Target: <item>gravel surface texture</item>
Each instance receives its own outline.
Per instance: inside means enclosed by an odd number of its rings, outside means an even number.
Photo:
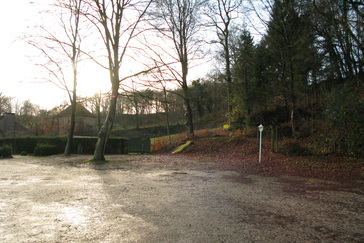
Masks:
[[[264,176],[217,169],[207,161],[203,162],[182,156],[158,155],[123,155],[121,156],[107,156],[110,162],[95,164],[87,161],[91,156],[53,157],[41,158],[16,156],[11,159],[0,159],[0,242],[364,242],[364,187],[360,185],[351,186],[338,182],[300,177],[280,176]]]

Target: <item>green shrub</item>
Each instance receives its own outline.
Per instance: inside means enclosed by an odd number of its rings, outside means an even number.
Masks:
[[[37,156],[44,156],[53,155],[58,153],[57,147],[54,145],[38,143],[34,150],[34,155]]]
[[[359,97],[357,88],[345,84],[334,89],[326,96],[326,109],[324,112],[325,117],[330,129],[328,135],[327,133],[328,140],[335,144],[335,151],[352,157],[363,158],[364,156],[364,139],[363,141],[364,133],[364,101]]]
[[[280,152],[290,155],[295,155],[302,156],[311,155],[310,151],[305,147],[301,145],[299,141],[292,139],[288,139],[284,141],[283,141],[281,145],[280,146]]]
[[[27,156],[29,154],[25,151],[23,151],[19,154],[22,156]]]
[[[14,154],[19,154],[23,152],[30,154],[34,153],[36,147],[40,144],[46,144],[53,145],[57,148],[53,152],[53,154],[63,154],[67,140],[66,136],[49,137],[45,136],[40,136],[38,137],[27,137],[5,138],[0,139],[0,146],[8,145],[12,147]],[[75,137],[72,142],[71,153],[79,153],[77,149],[80,143],[83,149],[82,150],[84,154],[93,154],[94,152],[97,141],[97,137]],[[110,137],[108,140],[105,151],[105,153],[110,154],[123,154],[127,153],[127,139],[118,137]]]
[[[108,154],[126,154],[127,152],[128,144],[128,140],[124,138],[109,137],[107,143],[105,150],[105,153]],[[95,146],[96,142],[94,145]],[[93,150],[92,152],[94,152]]]
[[[7,158],[11,158],[12,156],[12,150],[11,146],[7,145],[3,145],[5,146],[1,146],[0,149],[0,157]]]

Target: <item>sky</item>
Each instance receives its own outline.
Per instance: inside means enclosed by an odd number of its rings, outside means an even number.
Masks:
[[[13,97],[13,102],[19,101],[20,103],[28,99],[33,103],[38,105],[42,108],[50,108],[58,103],[64,98],[54,85],[34,83],[34,79],[37,75],[34,71],[35,65],[28,56],[33,56],[32,49],[28,44],[21,40],[24,33],[32,31],[31,26],[35,25],[38,20],[33,16],[37,16],[38,9],[25,0],[19,0],[15,1],[2,1],[0,20],[1,33],[0,44],[0,92],[7,97]]]
[[[0,17],[0,29],[1,33],[0,44],[0,92],[4,96],[13,97],[13,104],[17,103],[20,104],[27,100],[43,109],[49,110],[64,103],[68,98],[66,91],[62,90],[51,83],[47,82],[41,82],[43,73],[40,70],[36,60],[37,50],[33,47],[26,43],[23,39],[24,34],[34,34],[35,30],[34,26],[48,22],[40,12],[51,1],[47,0],[17,0],[15,1],[2,1]],[[79,96],[88,97],[100,92],[108,92],[111,87],[108,72],[102,69],[95,64],[89,62],[88,64],[81,67],[77,90]],[[202,78],[213,69],[213,63],[208,63],[189,71],[190,79]]]
[[[69,100],[66,91],[62,90],[52,83],[44,82],[42,78],[43,73],[37,65],[36,56],[38,56],[38,51],[23,40],[24,34],[34,34],[36,25],[43,24],[44,20],[39,13],[49,1],[45,0],[37,0],[33,1],[25,0],[18,0],[14,1],[3,1],[1,6],[0,25],[1,36],[0,41],[0,92],[5,96],[13,98],[13,103],[21,103],[26,100],[30,100],[30,102],[37,105],[42,109],[51,109]],[[80,96],[92,96],[96,93],[109,91],[111,86],[108,80],[108,73],[104,70],[102,70],[94,64],[90,63],[86,67],[82,67],[83,72],[79,78],[78,90]]]
[[[1,33],[0,44],[0,92],[4,96],[13,97],[13,104],[17,103],[20,104],[27,100],[43,109],[48,110],[63,103],[68,100],[67,92],[57,87],[51,83],[42,81],[41,73],[36,60],[37,50],[25,42],[22,37],[26,34],[33,34],[36,25],[43,24],[44,19],[41,18],[39,13],[49,1],[45,0],[36,0],[32,1],[26,0],[18,0],[14,1],[2,1],[0,19],[0,29]],[[89,62],[86,66],[81,67],[77,90],[79,96],[88,97],[100,92],[108,92],[111,87],[108,72],[102,69],[95,64]],[[201,71],[200,73],[194,76],[201,76]]]

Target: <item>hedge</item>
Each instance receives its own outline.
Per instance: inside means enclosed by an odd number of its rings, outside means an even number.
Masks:
[[[54,151],[56,154],[60,154],[64,153],[65,146],[67,141],[67,137],[65,136],[50,137],[44,136],[39,136],[37,137],[26,137],[6,138],[0,139],[0,146],[8,145],[12,147],[14,154],[19,154],[24,151],[29,154],[33,154],[37,144],[48,144],[56,147]],[[93,154],[94,152],[97,141],[97,137],[75,137],[72,142],[71,153],[77,154],[79,150],[79,144],[82,148],[82,153],[87,154]],[[111,154],[127,154],[127,139],[125,138],[109,137],[106,148],[104,153]]]
[[[11,146],[7,145],[3,145],[5,146],[0,146],[0,159],[1,157],[4,158],[11,158],[12,156],[12,151]]]
[[[46,144],[38,143],[35,148],[34,151],[34,155],[37,156],[46,156],[53,155],[58,153],[57,148],[55,145]]]

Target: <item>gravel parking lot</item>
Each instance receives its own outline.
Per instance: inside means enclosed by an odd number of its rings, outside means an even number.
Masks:
[[[201,167],[192,159],[161,155],[117,155],[107,157],[111,162],[99,164],[87,162],[90,156],[77,156],[67,157],[59,156],[43,158],[15,156],[13,159],[0,159],[0,242],[196,242],[364,242],[364,187],[360,185],[350,186],[338,182],[296,177],[271,177],[248,174],[244,175],[234,171],[221,171],[205,165]]]

